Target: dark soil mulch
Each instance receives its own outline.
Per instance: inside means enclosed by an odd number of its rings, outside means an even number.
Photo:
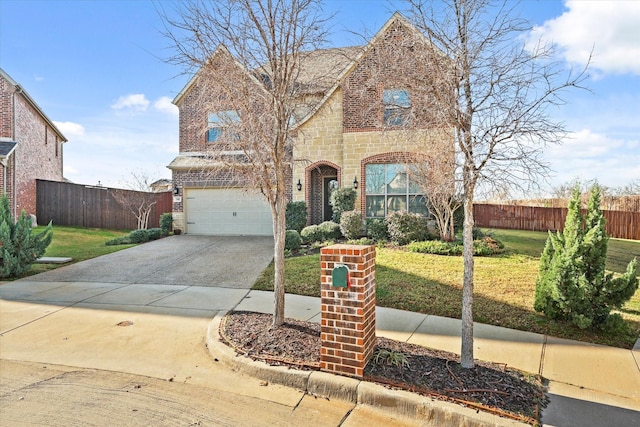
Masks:
[[[398,389],[403,389],[438,399],[451,401],[533,424],[538,424],[541,410],[547,403],[541,377],[507,367],[503,364],[478,361],[473,369],[462,369],[458,355],[407,343],[378,337],[374,353],[365,370],[365,379]],[[249,312],[230,312],[221,326],[221,335],[236,351],[255,360],[261,360],[273,365],[286,365],[300,369],[319,370],[321,341],[319,324],[289,319],[282,326],[275,329],[271,327],[272,315]]]

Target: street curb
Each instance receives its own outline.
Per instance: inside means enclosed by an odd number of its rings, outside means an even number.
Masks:
[[[319,371],[304,371],[281,366],[274,366],[239,355],[222,341],[219,331],[222,320],[227,313],[219,311],[209,324],[206,339],[206,344],[211,357],[238,371],[265,381],[298,389],[311,395],[341,400],[359,405],[364,405],[382,410],[386,413],[391,412],[399,416],[427,422],[434,425],[453,425],[469,427],[486,427],[490,426],[505,427],[529,425],[523,423],[449,402],[436,400],[402,390],[393,390],[377,384]]]

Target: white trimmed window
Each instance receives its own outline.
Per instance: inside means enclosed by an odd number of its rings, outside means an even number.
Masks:
[[[206,141],[209,143],[215,142],[221,139],[225,132],[226,128],[238,124],[240,121],[240,117],[236,110],[227,110],[214,113],[210,113],[208,116],[208,129],[206,135]]]
[[[421,192],[419,186],[411,180],[407,173],[407,168],[401,164],[366,164],[365,169],[366,178],[365,201],[367,218],[384,218],[389,214],[396,211],[405,211],[424,215],[428,215],[425,196]]]
[[[409,116],[411,104],[411,98],[408,90],[400,89],[387,89],[383,91],[383,105],[384,109],[383,116],[384,126],[402,126],[407,123]]]

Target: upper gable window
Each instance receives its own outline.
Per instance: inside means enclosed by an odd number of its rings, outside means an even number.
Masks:
[[[406,124],[408,119],[411,105],[411,98],[408,90],[400,89],[387,89],[383,91],[383,108],[384,106],[383,118],[385,126],[401,126]]]
[[[238,124],[240,120],[239,114],[233,110],[228,110],[215,113],[208,114],[208,128],[206,136],[206,142],[216,142],[222,138],[226,128]]]

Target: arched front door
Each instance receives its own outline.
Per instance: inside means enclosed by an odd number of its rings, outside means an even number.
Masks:
[[[330,196],[331,192],[338,188],[339,178],[338,169],[332,166],[325,164],[320,164],[309,169],[310,191],[308,198],[308,202],[310,209],[310,224],[319,224],[322,222],[331,220],[333,212],[330,202]]]

